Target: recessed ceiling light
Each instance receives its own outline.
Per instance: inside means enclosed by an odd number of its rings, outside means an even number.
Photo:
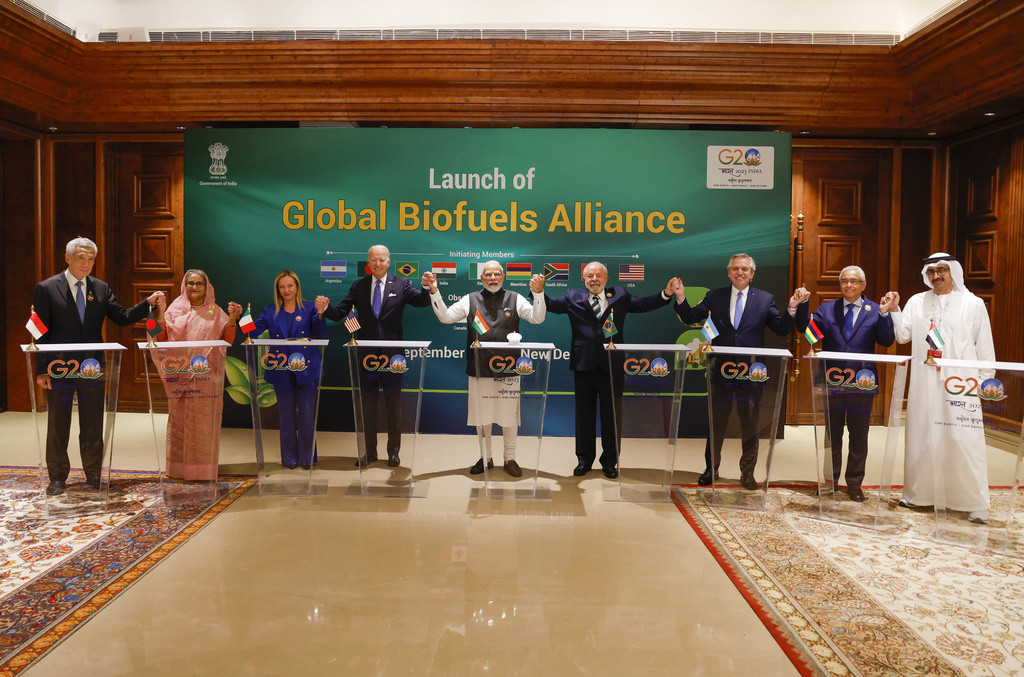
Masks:
[[[987,117],[992,117],[997,115],[997,113],[995,112],[989,111],[982,114]]]
[[[929,136],[936,136],[937,133],[933,131],[926,134]]]
[[[187,128],[184,126],[177,126],[176,129],[179,130],[184,130]]]
[[[800,129],[799,134],[804,135],[808,135],[810,134],[810,130],[801,130]]]

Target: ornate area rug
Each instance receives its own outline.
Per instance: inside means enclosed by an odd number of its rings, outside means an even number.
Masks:
[[[1007,555],[937,543],[918,536],[934,518],[931,512],[899,510],[903,523],[897,531],[887,533],[818,519],[814,490],[773,487],[769,494],[772,506],[768,511],[708,507],[693,488],[682,487],[676,493],[676,505],[803,675],[1024,675],[1024,550],[1018,537]],[[1007,490],[992,490],[994,519],[998,503],[1009,501]]]
[[[164,507],[152,491],[152,476],[112,472],[109,512],[103,514],[72,518],[46,519],[40,507],[37,470],[0,468],[0,676],[14,675],[30,665],[197,532],[254,484],[255,479],[243,478],[220,482],[223,491],[217,500],[177,503]]]

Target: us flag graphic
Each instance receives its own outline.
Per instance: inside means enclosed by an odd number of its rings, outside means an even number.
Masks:
[[[644,281],[645,269],[644,264],[619,264],[619,281]]]

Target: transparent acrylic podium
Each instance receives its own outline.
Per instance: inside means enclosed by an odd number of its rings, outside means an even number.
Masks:
[[[882,530],[896,529],[901,521],[890,505],[893,471],[901,430],[901,415],[910,357],[903,355],[867,354],[823,351],[805,356],[810,362],[819,504],[821,518]],[[866,458],[852,459],[853,465],[865,471],[860,482],[851,482],[866,487],[864,503],[845,500],[837,494],[836,477],[842,478],[840,471],[846,469],[846,485],[850,485],[851,447],[867,446],[868,431],[872,428],[885,427],[884,456],[877,471],[866,471]],[[847,453],[843,454],[845,437]]]
[[[254,339],[249,343],[244,343],[249,380],[259,491],[260,495],[293,496],[325,496],[327,491],[327,479],[314,478],[313,467],[317,460],[316,440],[316,423],[319,409],[320,391],[324,353],[329,341],[325,339]],[[302,430],[312,436],[308,446],[298,441],[298,457],[310,459],[309,469],[299,465],[293,468],[285,467],[281,462],[281,432],[278,392],[267,378],[268,372],[301,373],[309,369],[310,358],[315,354],[319,355],[321,366],[320,373],[314,375],[312,382],[316,384],[316,392],[312,415],[312,431]],[[276,460],[267,462],[267,455]],[[301,424],[296,424],[296,434]],[[268,429],[276,434],[266,434]]]
[[[223,406],[225,357],[229,344],[223,340],[199,341],[137,342],[138,349],[143,353],[155,452],[160,481],[160,492],[165,504],[191,501],[210,502],[218,497],[221,485],[217,482],[217,464]],[[151,379],[151,367],[156,377]]]
[[[684,373],[689,347],[679,344],[608,344],[607,349],[615,408],[615,424],[617,447],[618,499],[635,502],[671,502],[677,459],[677,445]]]
[[[1024,417],[1024,364],[938,358],[935,366],[913,365],[911,370],[920,370],[928,387],[928,454],[923,460],[930,463],[933,486],[935,523],[929,536],[942,542],[1003,552],[1015,545],[1013,551],[1019,554],[1022,546],[1018,515],[1021,497],[1019,486],[1024,456],[1020,426]],[[971,513],[988,509],[988,523],[971,522]],[[914,424],[908,417],[908,427]]]
[[[429,341],[370,340],[346,345],[351,381],[356,447],[356,465],[359,471],[359,483],[353,483],[346,495],[351,496],[407,497],[426,497],[430,481],[418,479],[416,457],[426,358]],[[388,461],[395,457],[399,464],[388,465]]]
[[[515,457],[523,472],[522,478],[512,478],[504,471],[504,448],[501,426],[492,424],[492,450],[494,466],[489,467],[484,463],[483,488],[473,488],[471,499],[499,499],[509,498],[550,500],[552,496],[550,486],[538,482],[539,469],[550,367],[555,346],[551,343],[480,342],[479,346],[471,346],[477,374],[482,377],[478,380],[481,412],[491,411],[511,424],[518,421]]]
[[[121,359],[125,347],[117,343],[21,345],[25,354],[30,396],[38,442],[40,494],[47,518],[99,513],[107,511],[110,495],[110,476]],[[65,492],[58,496],[48,496],[45,491],[49,481],[46,453],[51,417],[55,423],[54,431],[57,448],[66,447],[70,468]],[[41,411],[37,395],[36,370],[50,376],[51,390],[46,391],[46,411]],[[83,437],[87,437],[88,473],[81,447]],[[83,435],[81,426],[83,420],[87,426]],[[67,440],[59,439],[66,433]]]
[[[709,491],[699,492],[704,501],[713,505],[762,510],[766,507],[772,460],[786,378],[786,369],[791,353],[783,349],[716,347],[705,354],[711,455],[719,462]],[[748,473],[752,476],[757,486],[753,489],[742,489],[743,476]],[[758,442],[767,439],[767,451]],[[738,438],[732,442],[726,438]]]

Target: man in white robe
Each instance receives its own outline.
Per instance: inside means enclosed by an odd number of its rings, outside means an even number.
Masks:
[[[501,426],[504,446],[504,469],[511,477],[522,477],[522,471],[515,459],[519,411],[520,377],[478,373],[478,369],[487,372],[487,365],[477,365],[477,351],[471,347],[475,340],[494,342],[506,341],[509,335],[517,332],[520,318],[536,325],[543,322],[546,312],[543,288],[545,279],[543,275],[533,275],[530,282],[533,304],[516,292],[501,288],[506,274],[500,262],[492,260],[484,263],[480,269],[481,290],[464,296],[449,308],[437,288],[436,277],[432,272],[425,273],[421,284],[430,289],[431,305],[438,319],[445,325],[467,320],[468,425],[476,427],[482,457],[470,470],[471,474],[483,474],[485,461],[492,468],[491,439],[492,423]]]
[[[947,253],[937,253],[925,260],[922,276],[930,290],[912,296],[902,311],[898,309],[899,295],[892,291],[897,309],[891,313],[898,343],[912,342],[911,374],[907,408],[904,490],[900,505],[907,507],[933,506],[938,502],[948,509],[966,512],[971,522],[984,523],[988,521],[989,499],[986,446],[980,399],[976,395],[951,395],[943,385],[949,377],[974,378],[981,382],[987,375],[979,370],[941,368],[923,364],[928,354],[948,359],[996,361],[989,318],[984,302],[965,288],[962,265]],[[927,338],[933,322],[944,344],[932,351]]]

